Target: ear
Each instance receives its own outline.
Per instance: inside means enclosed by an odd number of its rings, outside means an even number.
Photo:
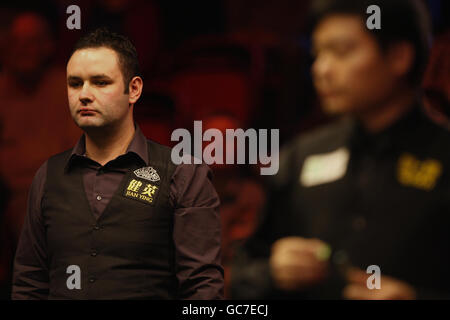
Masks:
[[[390,46],[389,51],[389,56],[388,60],[393,74],[400,78],[401,77],[405,77],[410,71],[413,67],[415,56],[415,52],[413,47],[411,43],[407,42],[400,42],[394,44]]]
[[[134,77],[133,77],[129,84],[129,104],[135,104],[141,95],[142,93],[143,85],[143,81],[141,77],[137,76],[136,76]]]

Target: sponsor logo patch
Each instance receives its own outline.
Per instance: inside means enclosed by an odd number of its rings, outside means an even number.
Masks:
[[[442,173],[442,164],[438,161],[434,159],[420,160],[408,153],[404,153],[399,157],[397,167],[397,179],[400,184],[411,187],[428,191],[432,190]]]
[[[157,196],[159,190],[159,186],[148,182],[147,180],[131,177],[127,182],[124,189],[123,196],[139,201],[149,204],[153,205]]]
[[[148,180],[153,182],[160,181],[160,178],[156,170],[152,167],[144,167],[134,170],[134,173],[137,177]]]

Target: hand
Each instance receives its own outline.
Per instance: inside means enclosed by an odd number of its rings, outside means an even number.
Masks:
[[[316,284],[324,280],[328,272],[328,262],[319,260],[318,253],[321,249],[327,246],[325,243],[317,239],[307,239],[299,237],[285,237],[275,242],[272,246],[270,261],[270,266],[272,278],[276,286],[280,289],[289,291],[302,289],[309,286]]]
[[[404,282],[388,276],[381,275],[381,289],[368,289],[367,284],[367,279],[371,276],[364,271],[354,268],[353,268],[348,271],[347,275],[348,285],[344,288],[343,293],[344,298],[358,300],[411,300],[416,298],[416,294],[414,288]]]

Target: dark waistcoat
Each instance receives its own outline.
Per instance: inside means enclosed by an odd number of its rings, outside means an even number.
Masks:
[[[42,206],[43,217],[46,230],[50,284],[50,299],[169,299],[176,298],[177,284],[174,259],[173,228],[173,208],[169,203],[169,190],[170,180],[175,168],[170,159],[170,149],[148,140],[149,166],[156,170],[160,180],[144,178],[133,172],[140,167],[134,164],[125,175],[112,198],[97,221],[94,217],[84,189],[82,176],[79,170],[65,170],[66,161],[70,155],[70,150],[52,157],[48,160],[48,170]],[[68,272],[68,266],[79,266],[81,290],[73,287],[76,282],[73,271]],[[72,286],[68,285],[68,279]]]

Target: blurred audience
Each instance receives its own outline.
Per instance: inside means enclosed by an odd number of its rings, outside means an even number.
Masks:
[[[90,18],[87,22],[86,30],[93,30],[99,27],[106,26],[110,31],[122,32],[126,34],[134,44],[137,50],[139,57],[139,62],[144,76],[151,72],[160,49],[161,43],[161,25],[159,10],[153,1],[145,0],[97,0],[93,6]]]
[[[27,192],[35,172],[48,156],[59,152],[72,146],[79,136],[80,132],[71,119],[68,109],[67,102],[65,70],[51,62],[55,46],[48,22],[37,13],[25,12],[16,16],[9,29],[7,45],[4,54],[3,69],[0,75],[0,98],[2,102],[0,109],[0,119],[2,130],[2,138],[0,144],[0,170],[11,190],[11,198],[6,213],[6,220],[14,236],[14,243],[18,237],[26,209]]]

